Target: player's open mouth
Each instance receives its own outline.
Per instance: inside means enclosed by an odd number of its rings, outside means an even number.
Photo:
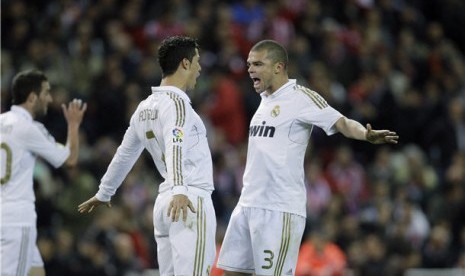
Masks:
[[[258,78],[252,78],[254,86],[254,88],[257,88],[260,84],[261,80]]]

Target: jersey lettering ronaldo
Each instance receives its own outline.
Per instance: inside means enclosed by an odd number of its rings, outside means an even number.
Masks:
[[[343,115],[333,108],[317,93],[303,86],[297,85],[295,80],[290,80],[271,95],[261,94],[261,102],[250,123],[249,132],[247,159],[243,180],[243,187],[239,202],[241,206],[254,207],[292,213],[306,217],[306,195],[304,181],[304,170],[303,166],[306,149],[309,142],[313,126],[321,127],[328,136],[337,132],[334,125]]]

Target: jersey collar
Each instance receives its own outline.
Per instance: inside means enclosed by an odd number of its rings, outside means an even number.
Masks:
[[[152,93],[156,93],[165,92],[170,91],[168,92],[173,92],[178,95],[183,99],[191,103],[189,96],[183,91],[180,89],[174,86],[158,86],[156,87],[151,87]]]
[[[10,111],[14,112],[14,113],[18,114],[24,118],[30,121],[33,121],[33,118],[31,114],[24,108],[18,105],[12,105]]]
[[[269,99],[273,99],[279,96],[284,93],[288,87],[296,84],[296,79],[289,79],[288,82],[283,85],[272,94],[271,95],[267,95],[266,92],[263,92],[259,95],[263,98]]]

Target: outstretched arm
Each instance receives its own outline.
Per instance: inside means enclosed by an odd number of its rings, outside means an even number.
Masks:
[[[373,144],[382,144],[384,143],[397,144],[399,136],[395,132],[388,130],[373,130],[370,124],[367,124],[366,129],[363,125],[356,121],[345,117],[341,117],[335,124],[337,130],[345,136],[349,138],[365,141],[367,141]]]
[[[88,212],[88,213],[98,206],[104,204],[111,208],[110,199],[116,192],[144,149],[142,142],[138,138],[135,132],[133,124],[133,115],[130,125],[126,131],[123,140],[112,159],[112,160],[100,182],[99,189],[95,195],[78,206],[78,211],[81,213]]]

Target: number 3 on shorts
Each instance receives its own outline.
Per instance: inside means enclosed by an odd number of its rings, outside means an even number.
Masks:
[[[274,255],[273,251],[269,250],[264,250],[263,252],[268,255],[268,256],[264,258],[264,259],[267,264],[262,266],[263,269],[268,269],[272,268],[273,265],[273,261]]]

